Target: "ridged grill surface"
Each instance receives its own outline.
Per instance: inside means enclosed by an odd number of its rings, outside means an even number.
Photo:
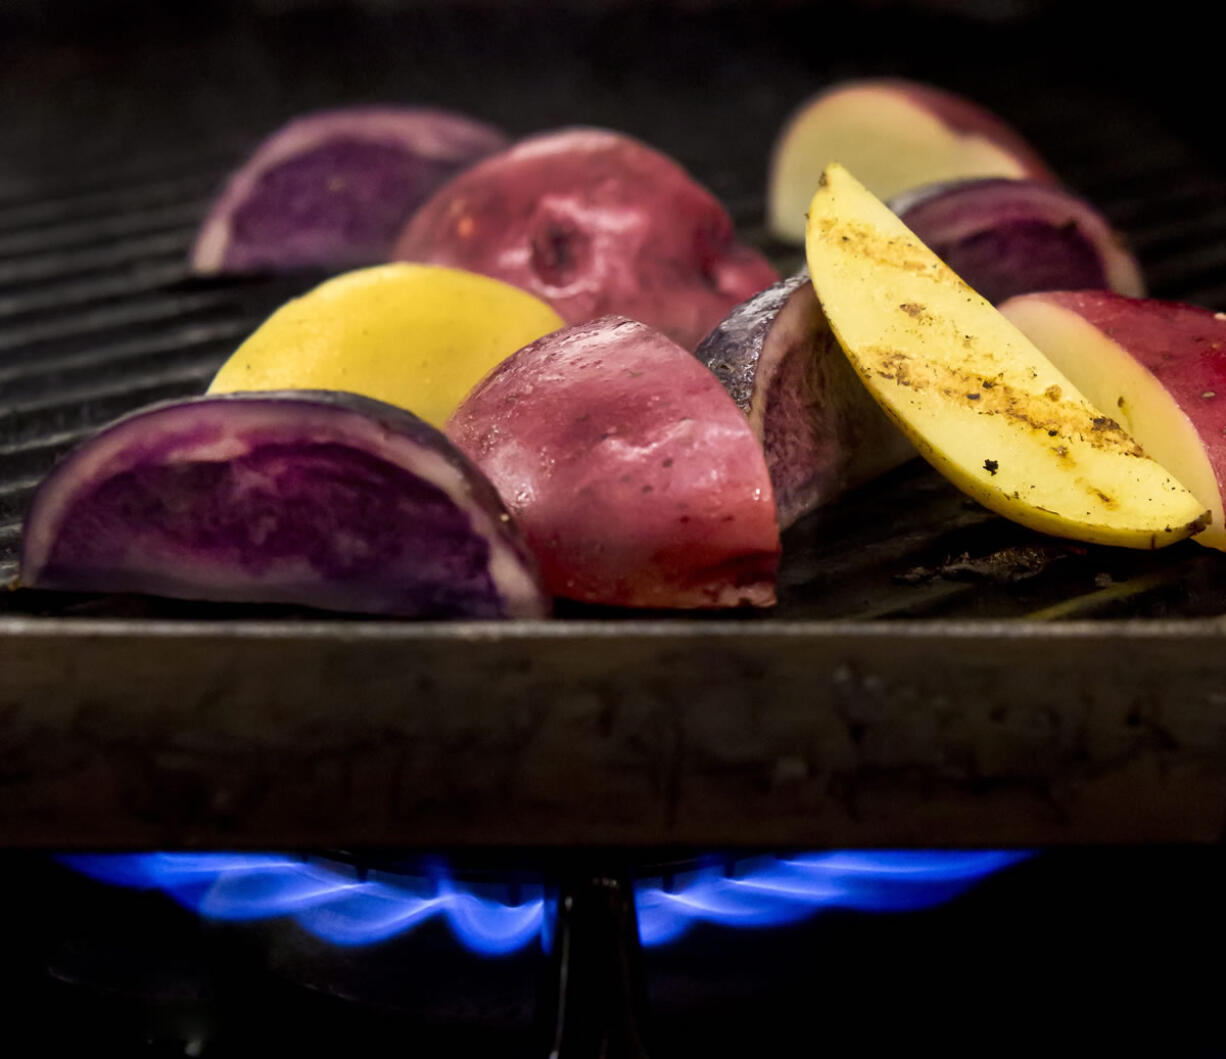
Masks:
[[[192,277],[187,252],[213,192],[252,137],[159,161],[156,157],[76,175],[67,170],[37,186],[0,181],[0,578],[11,579],[17,570],[21,522],[38,481],[67,450],[114,417],[154,401],[199,393],[228,353],[284,299],[311,286],[319,277],[208,280]],[[1021,530],[965,500],[922,465],[911,465],[796,526],[787,536],[778,616],[866,620],[887,617],[1029,617],[1039,620],[1100,616],[1202,615],[1226,611],[1221,557],[1188,542],[1154,555],[1067,544]],[[1132,112],[1114,114],[1106,100],[1013,113],[1072,186],[1096,201],[1140,255],[1152,295],[1226,308],[1226,182],[1156,123],[1138,125]],[[762,167],[758,156],[733,165],[714,147],[686,143],[677,155],[727,201],[745,237],[773,253],[785,269],[799,261],[797,253],[771,246],[760,228]],[[88,614],[217,613],[239,617],[251,611],[151,601],[83,599],[22,591],[4,596],[0,611],[12,613]]]

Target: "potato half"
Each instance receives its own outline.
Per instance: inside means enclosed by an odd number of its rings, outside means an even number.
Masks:
[[[1204,504],[1146,454],[1115,420],[1091,404],[1020,331],[958,277],[889,210],[842,167],[834,163],[825,170],[808,216],[807,255],[812,280],[831,328],[864,383],[927,460],[957,486],[998,514],[1043,532],[1091,542],[1141,548],[1162,547],[1200,531],[1210,520]]]

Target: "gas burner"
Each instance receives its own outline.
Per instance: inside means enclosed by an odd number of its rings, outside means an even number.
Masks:
[[[234,923],[288,917],[313,936],[339,946],[365,945],[383,941],[436,918],[442,919],[464,947],[478,954],[496,956],[518,951],[540,936],[545,915],[542,886],[514,884],[498,886],[460,885],[442,868],[414,876],[367,871],[334,861],[269,854],[195,853],[68,855],[62,862],[100,881],[162,892],[208,919]]]
[[[537,972],[551,982],[538,999],[536,1021],[550,1040],[549,1055],[559,1058],[597,1056],[647,1057],[646,991],[640,949],[670,947],[695,927],[781,927],[801,922],[823,909],[898,912],[928,908],[954,898],[985,877],[1026,858],[1018,852],[893,851],[695,859],[634,879],[625,858],[581,854],[565,861],[549,882],[515,871],[494,883],[487,872],[451,871],[440,861],[342,860],[279,854],[217,853],[78,854],[60,857],[62,863],[91,878],[131,889],[159,891],[209,922],[262,927],[269,962],[280,974],[318,991],[369,1004],[395,1004],[397,992],[410,994],[419,1006],[431,989],[435,956],[408,971],[383,973],[396,937],[444,927],[470,957],[537,956]],[[523,998],[504,993],[502,1005],[522,1009]],[[426,949],[437,953],[436,935]]]
[[[1226,882],[1226,859],[1219,850],[1051,849],[984,878],[957,897],[895,914],[873,914],[831,902],[818,914],[741,930],[698,916],[669,941],[639,947],[638,932],[652,929],[641,895],[660,891],[727,911],[720,881],[755,877],[763,858],[678,864],[631,876],[628,855],[617,865],[578,850],[553,859],[543,921],[555,927],[514,952],[491,958],[459,945],[445,915],[439,913],[384,941],[340,946],[315,936],[287,916],[256,921],[207,919],[157,889],[106,885],[36,854],[11,854],[0,860],[0,899],[12,913],[0,981],[20,1029],[37,1029],[53,1055],[113,1043],[121,1054],[199,1054],[216,1059],[274,1054],[376,1054],[409,1039],[419,1055],[496,1054],[512,1059],[580,1059],[592,1055],[719,1058],[779,1051],[805,1036],[832,1054],[881,1054],[932,1046],[952,1055],[1026,1055],[1061,1041],[1088,1053],[1222,1055],[1217,980],[1203,968],[1226,934],[1220,895]],[[514,908],[534,880],[521,871],[497,884],[484,872],[453,866],[452,884]],[[775,858],[847,869],[859,865],[859,853]],[[380,870],[417,871],[415,864],[379,860]],[[900,858],[891,865],[901,876],[924,876]],[[1131,998],[1127,1019],[1118,1018],[1120,999]],[[338,859],[314,863],[353,872]]]
[[[413,870],[386,871],[329,859],[278,854],[219,853],[68,854],[61,862],[100,881],[134,888],[159,890],[208,919],[235,923],[287,918],[316,938],[340,946],[366,945],[386,940],[434,919],[442,920],[466,950],[492,957],[516,952],[538,941],[548,951],[551,928],[543,882],[476,883],[458,878],[439,861],[426,861]],[[1026,857],[1026,853],[999,851],[868,851],[817,853],[690,862],[664,875],[641,877],[632,885],[639,938],[645,947],[668,944],[699,922],[736,928],[780,926],[800,921],[827,907],[877,913],[923,909],[956,897],[981,879]]]

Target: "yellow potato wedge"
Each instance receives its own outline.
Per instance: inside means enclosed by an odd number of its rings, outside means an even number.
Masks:
[[[509,284],[470,272],[433,265],[389,264],[343,273],[282,306],[233,353],[212,381],[209,393],[325,388],[355,393],[407,408],[439,429],[468,393],[497,363],[530,342],[565,325],[546,303]]]
[[[808,214],[806,250],[812,281],[834,334],[857,372],[879,403],[935,468],[974,499],[1003,516],[1044,533],[1096,543],[1148,549],[1168,545],[1202,530],[1211,516],[1186,488],[1146,455],[1113,419],[1097,409],[1007,320],[954,273],[846,170],[834,163],[826,168]]]

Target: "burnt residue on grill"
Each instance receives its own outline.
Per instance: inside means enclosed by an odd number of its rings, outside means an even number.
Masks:
[[[1041,542],[1033,545],[1025,544],[1005,547],[982,556],[974,556],[966,551],[934,566],[918,565],[895,577],[899,583],[913,585],[927,584],[939,578],[952,581],[979,582],[1000,585],[1009,585],[1039,577],[1060,561],[1086,555],[1086,548]]]

